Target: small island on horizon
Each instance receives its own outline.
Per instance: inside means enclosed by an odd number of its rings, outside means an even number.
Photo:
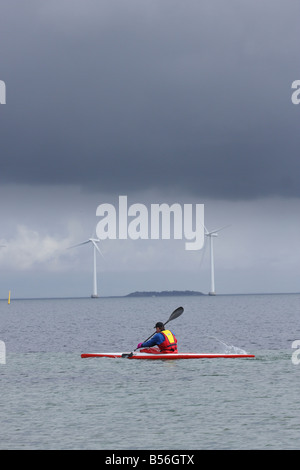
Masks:
[[[172,290],[174,291],[159,291],[161,292],[155,291],[138,291],[125,295],[125,297],[157,297],[178,296],[197,296],[206,295],[201,292],[188,290],[182,291]]]

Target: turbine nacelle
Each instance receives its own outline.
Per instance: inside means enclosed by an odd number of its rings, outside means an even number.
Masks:
[[[217,229],[213,230],[209,232],[205,226],[204,227],[205,231],[205,235],[209,237],[214,236],[218,236],[218,232],[224,229],[225,228],[229,227],[229,225],[224,225],[226,226],[223,226]]]
[[[78,244],[74,245],[70,247],[69,248],[69,249],[84,245],[90,243],[92,243],[97,250],[101,255],[103,258],[103,255],[97,244],[98,242],[99,244],[101,240],[99,239],[91,238],[87,240]]]

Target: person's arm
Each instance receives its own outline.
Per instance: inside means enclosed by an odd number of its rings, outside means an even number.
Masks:
[[[143,343],[139,343],[140,345],[140,347],[152,347],[152,346],[161,344],[164,340],[164,336],[160,333],[157,333],[149,340]]]

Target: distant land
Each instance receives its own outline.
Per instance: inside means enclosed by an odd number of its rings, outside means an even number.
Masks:
[[[206,295],[201,292],[195,291],[191,291],[187,290],[185,291],[163,291],[159,292],[155,291],[137,291],[129,294],[124,297],[157,297],[178,296],[197,296]]]

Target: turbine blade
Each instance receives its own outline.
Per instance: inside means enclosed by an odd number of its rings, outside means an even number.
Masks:
[[[68,248],[69,249],[80,246],[85,244],[90,243],[90,240],[86,240],[88,241],[85,241],[81,243],[74,245]]]
[[[212,231],[207,234],[208,235],[216,233],[230,226],[230,224],[228,225],[226,225]]]
[[[102,257],[104,258],[104,257],[100,249],[97,244],[97,241],[99,244],[100,240],[91,239],[91,241]]]

